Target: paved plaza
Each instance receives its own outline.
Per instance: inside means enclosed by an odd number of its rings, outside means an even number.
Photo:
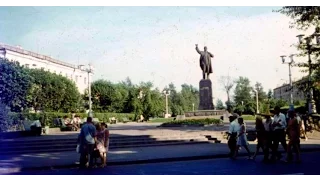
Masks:
[[[76,168],[43,170],[19,172],[13,174],[27,174],[31,175],[35,174],[40,175],[108,175],[319,175],[318,166],[320,159],[320,152],[310,152],[308,153],[303,153],[302,156],[303,161],[300,165],[295,163],[287,164],[282,162],[278,162],[275,164],[267,164],[261,163],[262,156],[258,156],[256,160],[248,160],[244,157],[241,157],[234,161],[227,158],[221,158],[200,160],[184,161],[153,163],[144,164],[124,165],[111,166],[101,169],[80,170]]]

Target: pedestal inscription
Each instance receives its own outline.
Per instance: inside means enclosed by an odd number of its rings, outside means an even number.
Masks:
[[[210,79],[202,79],[199,84],[200,88],[199,89],[200,97],[199,110],[213,110],[214,108],[214,106],[212,100],[212,83]]]

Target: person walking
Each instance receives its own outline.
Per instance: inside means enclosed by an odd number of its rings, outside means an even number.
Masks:
[[[286,118],[286,116],[282,113],[280,111],[280,107],[278,106],[277,105],[274,109],[275,114],[272,122],[272,126],[274,130],[273,133],[274,134],[273,139],[273,147],[271,160],[276,162],[276,158],[281,159],[282,155],[281,154],[278,150],[279,142],[280,142],[284,150],[288,149],[287,148],[286,139],[286,134],[285,130],[287,125]]]
[[[228,134],[228,138],[227,136],[228,142],[228,146],[230,150],[229,156],[231,157],[229,158],[233,158],[233,157],[235,153],[237,142],[237,132],[238,132],[240,128],[237,118],[238,118],[238,114],[235,113],[230,116],[229,117],[230,124]]]
[[[259,115],[258,117],[257,115],[255,124],[255,128],[257,135],[257,141],[259,142],[257,142],[255,154],[253,155],[252,159],[255,159],[260,149],[262,149],[263,153],[265,151],[266,139],[266,133],[262,118]]]
[[[240,127],[238,131],[237,140],[237,147],[234,154],[233,159],[235,159],[238,153],[238,151],[240,147],[244,147],[246,150],[248,154],[248,159],[252,159],[250,150],[249,150],[247,138],[246,133],[246,126],[242,117],[240,117],[238,118],[238,122],[240,126]]]
[[[273,140],[274,140],[273,136],[274,136],[273,132],[272,121],[271,115],[272,114],[268,113],[264,115],[266,119],[264,123],[265,135],[266,138],[264,152],[264,157],[263,162],[267,163],[268,161],[269,163],[270,148],[272,151],[273,147]]]
[[[288,126],[287,130],[289,137],[289,141],[287,147],[287,156],[286,160],[287,162],[291,162],[292,160],[292,148],[293,148],[296,154],[296,160],[299,164],[301,162],[300,155],[300,126],[299,121],[295,115],[294,111],[292,109],[290,112],[289,110],[289,115]]]

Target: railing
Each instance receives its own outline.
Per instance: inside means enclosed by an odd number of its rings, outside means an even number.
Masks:
[[[27,55],[37,58],[49,61],[50,62],[58,64],[72,68],[78,69],[78,67],[74,65],[57,60],[54,59],[50,57],[36,53],[30,51],[15,47],[4,44],[1,44],[0,42],[0,47],[4,48],[8,50],[12,51],[26,55]]]

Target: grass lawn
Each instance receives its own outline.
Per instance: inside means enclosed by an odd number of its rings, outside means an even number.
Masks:
[[[161,126],[179,125],[207,125],[216,124],[220,124],[220,119],[207,118],[205,119],[193,119],[183,120],[179,120],[163,123]]]
[[[244,120],[255,120],[255,116],[251,115],[242,115],[241,118],[242,116]]]
[[[147,122],[151,123],[163,123],[173,121],[173,118],[157,118],[153,119],[149,119],[151,120]]]

